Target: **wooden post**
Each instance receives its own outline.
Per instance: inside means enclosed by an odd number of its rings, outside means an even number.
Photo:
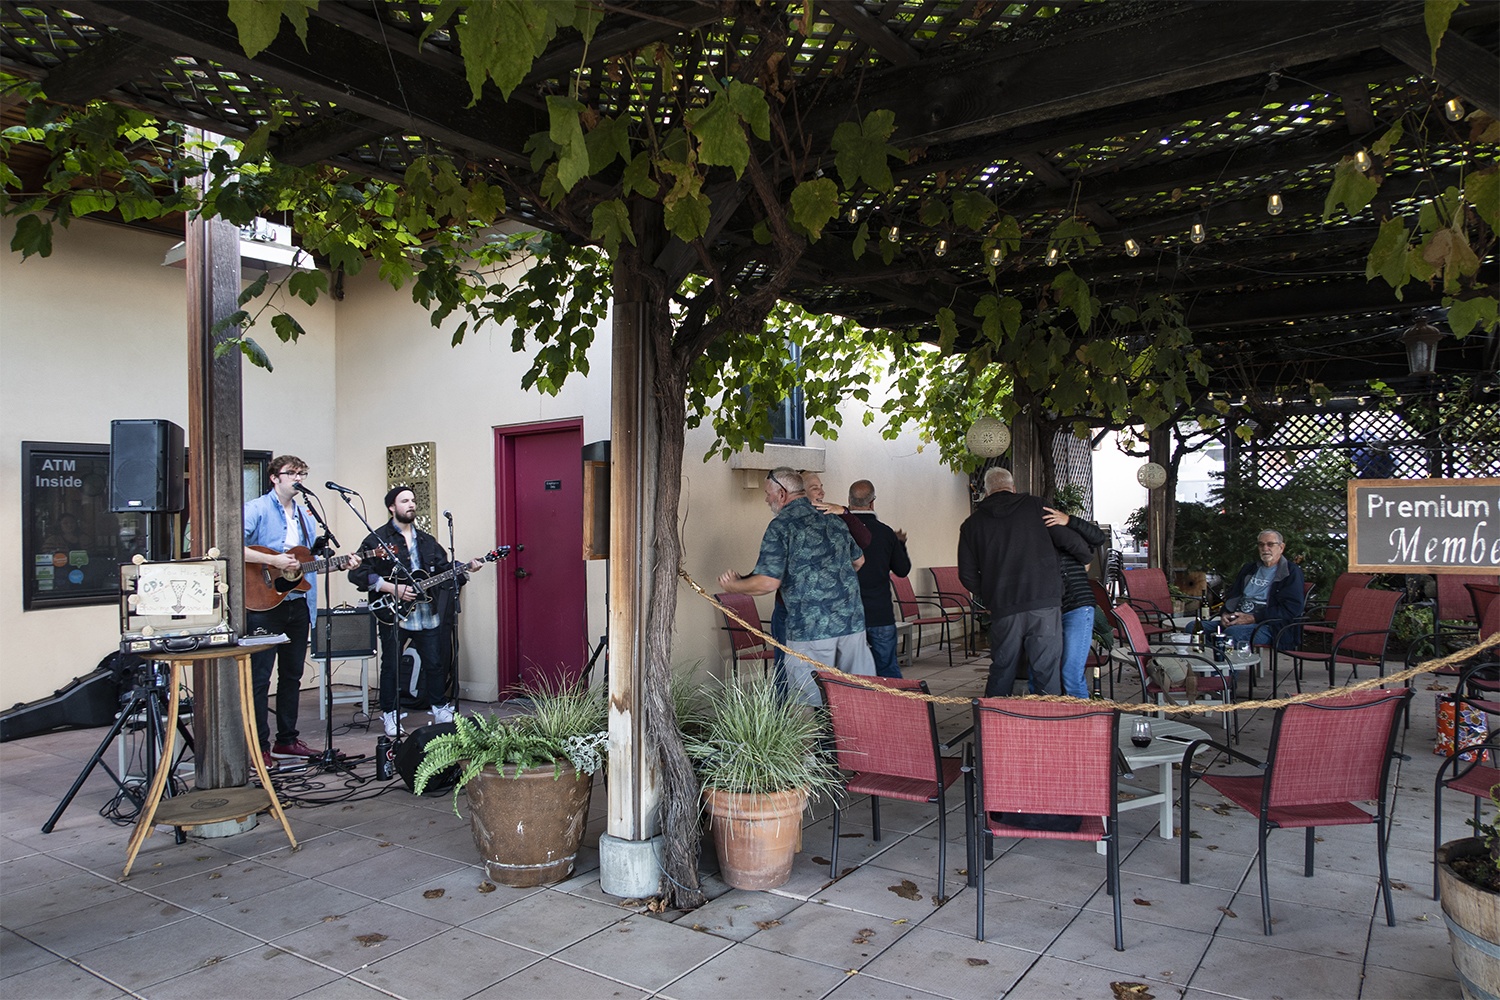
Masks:
[[[646,874],[653,893],[657,875],[649,841],[657,832],[660,795],[658,769],[644,732],[643,684],[646,656],[644,639],[654,539],[648,500],[653,494],[656,427],[650,404],[651,343],[645,325],[640,290],[618,280],[613,319],[609,568],[609,760],[607,845],[601,841],[601,876],[610,882],[605,891],[613,892],[616,884],[633,882],[633,874]]]
[[[1148,491],[1147,507],[1148,553],[1148,565],[1163,569],[1170,582],[1172,567],[1165,564],[1165,549],[1168,506],[1167,491],[1175,489],[1175,482],[1170,479],[1161,487]],[[1171,428],[1164,425],[1149,432],[1148,447],[1148,460],[1159,465],[1164,469],[1170,469]]]
[[[1017,414],[1012,429],[1012,472],[1017,493],[1043,495],[1045,488],[1045,467],[1039,450],[1045,446],[1050,447],[1050,442],[1044,445],[1040,440],[1036,422],[1028,408]]]
[[[241,355],[237,350],[215,358],[213,324],[236,310],[240,283],[239,230],[220,220],[189,220],[186,226],[188,378],[189,513],[192,529],[190,556],[199,557],[215,546],[227,563],[230,607],[237,630],[244,628],[243,591],[241,468],[243,463]],[[244,786],[248,779],[248,758],[243,733],[238,725],[224,725],[241,717],[240,695],[234,659],[215,659],[194,662],[194,738],[196,749],[195,786],[202,789]]]

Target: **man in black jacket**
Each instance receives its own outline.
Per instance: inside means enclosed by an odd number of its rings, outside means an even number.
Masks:
[[[866,635],[879,676],[898,678],[902,676],[897,661],[895,619],[891,596],[890,575],[906,577],[912,568],[903,533],[896,531],[878,519],[874,511],[875,491],[871,481],[861,479],[850,486],[846,513],[854,515],[867,528],[871,541],[863,547],[865,562],[857,571],[865,615]]]
[[[1089,558],[1089,551],[1081,536],[1065,527],[1049,527],[1044,524],[1045,509],[1040,498],[1016,494],[1011,471],[992,467],[984,476],[985,497],[961,527],[958,551],[958,569],[961,582],[990,612],[991,665],[985,697],[1012,695],[1019,656],[1024,649],[1029,661],[1033,690],[1047,694],[1060,694],[1059,669],[1063,651],[1060,605],[1063,594],[1058,551],[1068,553],[1082,562]]]
[[[419,592],[420,577],[448,570],[449,563],[444,549],[433,536],[415,527],[416,505],[413,492],[408,486],[395,486],[385,495],[385,504],[391,516],[387,524],[370,533],[360,547],[363,551],[383,546],[389,555],[368,559],[347,574],[352,584],[374,596],[391,595],[395,620],[380,624],[380,707],[385,734],[394,738],[399,730],[399,677],[403,644],[409,645],[419,664],[420,687],[437,723],[452,722],[454,709],[446,694],[451,646],[448,631],[453,587],[452,583],[435,584]],[[468,571],[479,569],[485,562],[475,559],[466,566]],[[459,586],[466,582],[466,573],[457,577]]]

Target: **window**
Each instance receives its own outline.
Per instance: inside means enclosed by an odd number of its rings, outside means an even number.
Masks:
[[[770,410],[771,432],[767,443],[805,446],[804,403],[803,388],[799,385]],[[787,345],[792,368],[800,367],[800,345],[789,341]]]
[[[108,508],[109,445],[22,442],[22,501],[23,609],[108,604],[119,601],[119,563],[128,562],[135,553],[154,558],[153,539],[166,537],[163,516],[142,512],[113,513]]]

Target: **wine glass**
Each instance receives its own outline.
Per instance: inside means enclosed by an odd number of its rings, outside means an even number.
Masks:
[[[1141,749],[1149,746],[1153,738],[1150,719],[1138,718],[1134,721],[1131,739],[1134,746]]]

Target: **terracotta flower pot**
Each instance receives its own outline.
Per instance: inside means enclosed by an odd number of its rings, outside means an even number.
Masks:
[[[1442,911],[1449,931],[1450,944],[1463,995],[1468,1000],[1500,996],[1500,894],[1472,884],[1455,874],[1450,861],[1487,853],[1480,838],[1466,838],[1445,843],[1438,848],[1436,855]]]
[[[773,793],[736,793],[707,788],[704,795],[710,830],[724,881],[733,887],[743,889],[768,889],[783,885],[789,878],[794,857],[801,845],[801,817],[807,801],[807,791],[802,789]]]
[[[470,807],[472,833],[490,880],[507,886],[526,887],[558,883],[572,875],[586,823],[593,775],[578,773],[570,763],[563,761],[558,774],[552,765],[519,770],[508,765],[503,775],[489,766],[467,784],[464,791]]]

